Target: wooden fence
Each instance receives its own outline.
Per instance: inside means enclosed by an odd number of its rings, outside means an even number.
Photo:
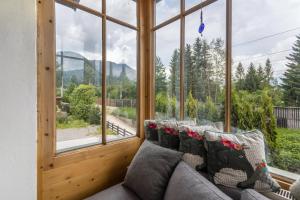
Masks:
[[[274,112],[275,116],[277,119],[277,126],[281,128],[300,128],[300,107],[274,107]]]
[[[133,108],[136,107],[136,100],[134,99],[106,99],[106,104],[107,106],[118,107],[129,107]],[[101,105],[102,104],[102,100],[100,97],[97,101],[97,104]]]
[[[134,134],[130,132],[123,128],[122,128],[115,124],[108,121],[107,122],[107,128],[113,131],[115,134],[120,135],[124,137],[127,136],[131,136]]]

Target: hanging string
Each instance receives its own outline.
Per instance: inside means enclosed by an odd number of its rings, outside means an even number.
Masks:
[[[201,38],[203,36],[203,32],[205,28],[205,25],[203,21],[203,12],[201,7],[200,16],[200,27],[199,25],[198,31],[201,35]],[[202,2],[202,0],[201,0],[201,4]]]

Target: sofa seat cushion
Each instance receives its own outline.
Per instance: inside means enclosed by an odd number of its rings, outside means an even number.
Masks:
[[[195,200],[203,199],[210,200],[230,200],[231,198],[226,195],[204,177],[192,168],[187,164],[185,162],[181,161],[177,166],[169,182],[164,198],[164,200],[184,200],[182,199]]]
[[[125,187],[121,184],[117,184],[117,185],[111,187],[90,197],[85,200],[140,200],[140,198],[130,190]]]

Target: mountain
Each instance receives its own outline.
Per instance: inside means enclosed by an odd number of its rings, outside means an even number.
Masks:
[[[68,51],[63,51],[61,52],[57,52],[56,57],[57,71],[61,70],[61,66],[63,66],[64,85],[68,85],[72,77],[76,77],[77,83],[82,83],[84,79],[84,66],[88,67],[95,71],[96,83],[98,85],[100,85],[102,73],[102,60],[90,60],[86,58],[80,54],[74,52]],[[137,71],[126,64],[118,64],[107,60],[106,65],[106,74],[108,77],[111,73],[113,77],[120,77],[122,71],[124,70],[126,75],[130,81],[136,81],[137,75]]]

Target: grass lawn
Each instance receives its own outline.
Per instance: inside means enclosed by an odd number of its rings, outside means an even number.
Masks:
[[[293,129],[279,128],[278,127],[277,132],[278,133],[276,142],[278,151],[275,156],[274,163],[276,166],[284,170],[289,170],[287,171],[295,172],[300,174],[300,129]]]
[[[76,119],[72,120],[68,120],[68,121],[63,123],[57,122],[56,127],[59,129],[77,128],[84,128],[88,126],[89,126],[89,124],[83,120],[79,120]]]
[[[112,112],[112,115],[117,116],[118,116],[134,120],[136,120],[136,108],[124,107],[120,107],[116,109]]]

